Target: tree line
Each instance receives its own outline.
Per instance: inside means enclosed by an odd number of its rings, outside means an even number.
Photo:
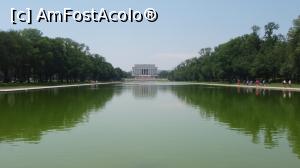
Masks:
[[[232,39],[225,43],[213,48],[205,48],[201,49],[198,56],[187,60],[178,65],[168,76],[169,80],[184,81],[225,81],[230,82],[238,80],[261,80],[274,81],[289,80],[300,81],[300,16],[293,21],[293,25],[286,36],[280,34],[276,34],[275,31],[279,29],[279,25],[273,22],[271,22],[264,26],[264,32],[263,36],[260,36],[260,27],[256,26],[256,25],[252,27],[252,32]]]
[[[128,74],[119,68],[114,68],[111,64],[106,61],[104,57],[98,54],[93,54],[89,52],[89,47],[84,44],[78,43],[68,38],[51,38],[43,36],[42,32],[36,29],[26,29],[18,31],[11,30],[9,31],[0,31],[0,82],[10,83],[11,82],[38,82],[36,83],[45,82],[83,82],[89,80],[102,81],[119,80]]]

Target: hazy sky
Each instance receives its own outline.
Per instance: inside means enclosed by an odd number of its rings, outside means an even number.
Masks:
[[[263,27],[267,22],[274,21],[280,25],[279,33],[286,34],[292,24],[292,20],[296,18],[300,13],[300,0],[253,0],[249,1],[241,0],[185,0],[169,1],[155,0],[148,1],[136,0],[109,0],[105,1],[95,0],[76,1],[66,0],[53,0],[45,1],[29,0],[25,1],[15,0],[1,0],[0,7],[0,21],[1,19],[0,29],[4,30],[30,28],[36,28],[42,31],[46,36],[53,37],[66,37],[71,38],[77,42],[84,43],[90,47],[92,53],[98,53],[102,55],[116,67],[120,67],[125,70],[131,70],[132,64],[143,63],[154,63],[161,69],[171,69],[181,62],[196,55],[201,48],[208,47],[213,47],[234,37],[247,33],[251,31],[250,27],[255,24]],[[13,25],[10,21],[10,9],[15,8],[23,11],[27,7],[31,8],[36,13],[41,7],[50,10],[58,10],[63,11],[63,8],[70,8],[83,11],[93,8],[97,10],[104,8],[108,10],[128,10],[129,7],[136,10],[143,11],[150,7],[156,9],[159,15],[157,22],[151,23],[147,22],[137,23],[47,23],[33,23],[32,25],[22,24]]]

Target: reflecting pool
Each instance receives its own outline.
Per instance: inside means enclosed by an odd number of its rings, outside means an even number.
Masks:
[[[300,166],[300,93],[284,91],[277,91],[235,88],[212,87],[170,82],[141,82],[110,85],[53,89],[34,91],[7,93],[0,93],[0,167],[7,168],[51,168],[55,167],[74,168],[88,167],[93,168],[103,167],[108,168],[155,168],[210,167],[221,168],[249,167],[280,168],[284,167],[295,168]]]

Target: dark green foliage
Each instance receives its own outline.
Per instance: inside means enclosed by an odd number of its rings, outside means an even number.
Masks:
[[[63,82],[83,82],[89,80],[107,81],[110,80],[119,80],[124,77],[124,73],[121,69],[117,68],[116,69],[101,56],[97,54],[91,54],[88,47],[84,44],[80,44],[70,39],[64,38],[57,38],[53,39],[43,36],[39,30],[33,29],[26,29],[19,31],[0,31],[0,81],[7,82],[50,82],[54,81]]]
[[[262,79],[276,81],[286,79],[286,80],[290,79],[300,81],[300,15],[294,22],[293,26],[288,33],[287,38],[282,35],[273,33],[279,29],[279,25],[272,22],[268,23],[265,27],[265,31],[263,37],[259,37],[258,33],[260,29],[257,25],[252,27],[253,32],[233,39],[212,49],[208,48],[203,49],[199,52],[199,56],[185,61],[176,67],[168,76],[170,80],[193,81],[226,81],[231,82],[237,80],[251,80]]]
[[[115,75],[115,80],[120,80],[124,78],[131,78],[131,73],[128,73],[123,71],[119,68],[115,68],[114,70],[115,74],[114,77]]]
[[[166,78],[164,79],[168,78],[169,72],[170,71],[165,70],[163,70],[159,72],[158,77],[161,78]]]

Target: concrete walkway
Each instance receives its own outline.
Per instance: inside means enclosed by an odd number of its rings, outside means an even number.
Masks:
[[[300,88],[286,87],[280,87],[264,86],[247,85],[228,84],[224,84],[212,83],[203,83],[199,82],[201,83],[195,82],[188,82],[188,84],[196,85],[213,86],[228,87],[245,88],[263,89],[270,90],[274,90],[287,91],[291,91],[300,92]]]
[[[0,87],[0,93],[3,92],[10,92],[21,91],[36,90],[49,89],[56,88],[60,88],[75,87],[86,86],[101,85],[114,84],[118,84],[122,82],[105,82],[101,83],[101,82],[99,83],[94,83],[78,84],[64,85],[48,86],[35,86],[37,87],[33,86],[23,87],[13,88],[9,88],[1,89]]]
[[[300,92],[300,88],[286,87],[280,87],[264,86],[246,85],[228,84],[214,83],[210,83],[192,82],[178,82],[179,83],[177,84],[186,85],[196,85],[211,86],[226,87],[245,88],[262,89],[271,90],[290,91]],[[77,87],[84,86],[103,85],[112,84],[116,84],[125,83],[123,82],[98,82],[100,83],[96,83],[78,84],[66,85],[46,86],[30,86],[26,87],[10,88],[5,88],[1,89],[0,87],[0,93],[3,92],[12,92],[19,91],[38,90],[47,89],[58,88]],[[176,82],[172,82],[173,84],[178,83]],[[128,82],[129,84],[131,83],[129,82]]]

